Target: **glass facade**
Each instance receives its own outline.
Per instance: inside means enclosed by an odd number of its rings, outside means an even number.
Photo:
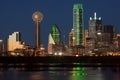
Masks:
[[[73,11],[73,24],[74,34],[75,40],[74,45],[83,45],[84,47],[84,28],[83,15],[83,8],[82,4],[74,4]]]
[[[55,23],[52,27],[51,34],[53,39],[55,43],[55,44],[59,44],[60,42],[60,31]]]

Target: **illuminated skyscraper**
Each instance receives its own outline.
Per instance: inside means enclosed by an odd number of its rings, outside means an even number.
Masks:
[[[91,16],[89,20],[89,30],[88,30],[88,36],[89,36],[90,40],[88,40],[90,42],[90,44],[88,44],[88,46],[91,44],[91,46],[89,48],[90,51],[95,51],[96,52],[97,49],[97,52],[101,53],[106,50],[104,50],[105,48],[103,46],[105,46],[105,44],[104,41],[103,41],[104,39],[103,39],[103,36],[108,35],[108,34],[104,34],[102,30],[102,20],[101,17],[97,18],[97,16],[96,16],[96,12],[94,13],[94,17],[92,18]],[[102,48],[101,48],[102,47]],[[92,50],[93,49],[93,50]]]
[[[55,44],[59,44],[60,42],[60,31],[56,24],[55,23],[52,27],[51,33],[50,33],[55,43]]]
[[[55,49],[55,46],[60,44],[60,31],[55,23],[52,27],[52,29],[49,35],[48,47],[48,51],[50,55],[51,54],[54,53]]]
[[[9,35],[8,42],[8,51],[14,51],[16,49],[23,49],[25,45],[24,45],[22,41],[21,43],[21,37],[20,32],[15,32],[11,35]]]
[[[83,5],[81,4],[74,4],[73,11],[73,22],[74,36],[75,38],[74,45],[83,45],[84,47],[84,27],[83,14]]]
[[[33,13],[32,18],[35,23],[36,30],[35,39],[35,48],[38,49],[40,48],[40,26],[39,28],[40,24],[41,20],[42,22],[43,17],[42,12],[41,14],[38,10],[37,12]]]
[[[97,38],[97,34],[101,34],[102,30],[102,22],[101,17],[97,18],[96,13],[95,11],[94,16],[94,18],[91,18],[90,16],[89,23],[89,37],[92,38]]]

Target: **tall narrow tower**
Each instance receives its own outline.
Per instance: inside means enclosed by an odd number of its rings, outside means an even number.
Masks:
[[[84,27],[83,14],[83,5],[81,4],[74,4],[73,11],[73,25],[74,33],[75,41],[74,45],[83,45],[84,47]]]
[[[38,10],[37,12],[34,12],[32,16],[32,18],[35,23],[36,30],[35,35],[35,47],[37,50],[40,46],[40,26],[39,28],[40,24],[41,20],[42,22],[43,17],[42,12],[41,14]]]

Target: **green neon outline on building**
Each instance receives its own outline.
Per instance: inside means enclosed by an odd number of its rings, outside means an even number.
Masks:
[[[73,29],[75,30],[74,34],[75,32],[74,37],[75,35],[75,40],[76,40],[74,44],[75,45],[83,45],[84,47],[84,27],[83,14],[83,5],[81,4],[74,4],[73,11]]]
[[[55,23],[54,25],[53,23],[51,33],[53,39],[55,43],[55,44],[59,44],[60,42],[60,31]]]

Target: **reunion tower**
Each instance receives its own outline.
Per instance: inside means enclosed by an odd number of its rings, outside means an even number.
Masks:
[[[40,24],[43,18],[43,16],[41,12],[37,11],[33,13],[32,18],[35,23],[35,29],[36,27],[35,31],[36,29],[35,36],[35,49],[39,49],[40,47]]]

